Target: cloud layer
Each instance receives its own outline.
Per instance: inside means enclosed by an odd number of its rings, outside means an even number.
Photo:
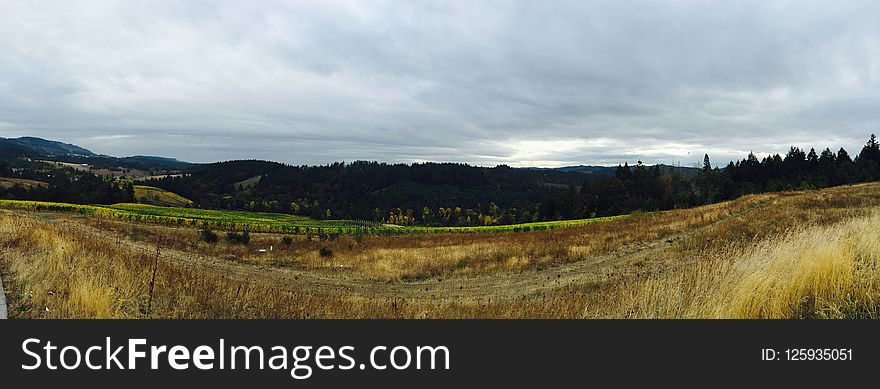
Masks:
[[[0,2],[0,136],[36,135],[76,143],[100,153],[116,155],[154,154],[194,161],[257,158],[304,164],[361,159],[395,162],[454,161],[484,165],[553,166],[634,161],[693,164],[707,152],[717,161],[741,158],[752,149],[759,154],[785,151],[789,145],[846,147],[854,154],[880,120],[880,3],[869,1],[739,1],[735,2],[577,1],[382,1],[262,2],[236,1],[9,1]]]

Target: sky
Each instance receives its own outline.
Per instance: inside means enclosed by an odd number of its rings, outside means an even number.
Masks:
[[[269,159],[298,165],[360,160],[409,163],[427,161],[520,166],[615,165],[626,161],[694,165],[706,154],[717,164],[755,154],[784,153],[791,146],[845,148],[855,155],[880,122],[880,1],[580,1],[185,1],[54,1],[2,0],[0,4],[0,137],[37,136],[76,144],[107,155],[160,155],[195,162],[241,159]]]

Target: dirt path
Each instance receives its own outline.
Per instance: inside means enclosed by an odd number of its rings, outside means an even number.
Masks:
[[[7,319],[7,306],[5,297],[5,293],[3,287],[2,279],[0,279],[0,319]]]
[[[481,275],[399,282],[388,282],[369,279],[352,272],[324,270],[307,270],[243,264],[209,256],[169,249],[160,249],[160,259],[171,261],[188,267],[225,274],[228,278],[252,281],[271,282],[287,289],[318,293],[335,293],[376,298],[443,299],[480,301],[487,300],[512,299],[568,286],[596,284],[639,271],[647,271],[653,267],[666,266],[654,260],[661,252],[672,249],[677,240],[733,217],[742,217],[759,209],[767,204],[756,204],[747,209],[721,218],[707,225],[690,229],[656,240],[631,244],[617,249],[610,253],[590,257],[581,261],[554,266],[539,270],[533,269]],[[121,238],[119,244],[134,252],[156,253],[156,246]],[[81,231],[94,235],[96,239],[106,239],[106,231],[82,224],[76,227]],[[642,263],[642,269],[635,269],[634,263]]]

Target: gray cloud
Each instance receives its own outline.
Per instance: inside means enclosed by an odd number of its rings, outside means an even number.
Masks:
[[[260,158],[299,164],[361,159],[395,162],[454,161],[484,165],[547,166],[635,161],[693,164],[707,152],[717,161],[787,150],[790,145],[859,149],[880,115],[880,4],[870,1],[716,1],[552,1],[314,2],[178,1],[3,1],[0,10],[0,136],[36,135],[76,143],[98,152],[116,155],[157,154],[195,161]]]

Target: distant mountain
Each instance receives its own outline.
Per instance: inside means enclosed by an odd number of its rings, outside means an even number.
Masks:
[[[0,157],[5,158],[23,157],[73,163],[85,163],[97,168],[122,168],[146,170],[157,169],[163,170],[174,169],[185,169],[194,165],[173,158],[149,156],[116,157],[98,154],[76,145],[34,137],[21,137],[19,138],[0,138]]]
[[[22,137],[20,138],[0,138],[0,158],[4,159],[24,157],[80,164],[87,164],[96,169],[109,169],[114,170],[120,168],[148,171],[177,171],[192,172],[208,170],[235,171],[242,174],[230,175],[226,179],[244,180],[276,171],[285,165],[276,162],[260,161],[240,161],[220,162],[213,164],[193,164],[172,158],[153,156],[142,156],[116,157],[98,154],[76,145],[34,137]],[[594,181],[614,174],[617,166],[601,166],[577,165],[554,168],[511,168],[504,166],[496,168],[473,168],[477,171],[489,172],[507,169],[525,182],[545,187],[563,188],[571,186],[578,187],[586,181]],[[674,171],[686,177],[694,176],[699,169],[687,167],[680,167],[660,164],[660,168],[663,173]]]
[[[602,166],[580,165],[574,166],[567,166],[555,168],[543,168],[533,167],[523,168],[521,169],[546,172],[550,171],[567,172],[574,172],[588,174],[598,177],[613,175],[617,168],[617,166]],[[692,167],[665,165],[667,164],[658,164],[662,173],[673,171],[688,177],[695,175],[699,170],[699,169]]]
[[[0,138],[0,144],[11,145],[16,145],[29,150],[37,154],[49,157],[54,156],[92,157],[97,155],[96,154],[84,148],[75,145],[33,137],[22,137],[18,138]]]
[[[174,158],[151,156],[133,156],[129,157],[115,158],[121,165],[134,165],[136,164],[147,168],[154,167],[176,169],[186,169],[194,166],[195,164],[178,160]]]
[[[10,142],[4,138],[0,138],[0,158],[7,158],[30,157],[36,153],[31,149],[14,142]]]

